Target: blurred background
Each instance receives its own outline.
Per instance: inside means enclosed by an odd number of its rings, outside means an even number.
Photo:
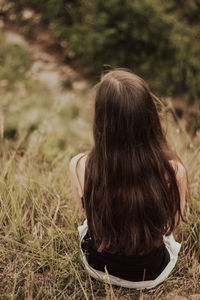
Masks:
[[[146,80],[154,93],[163,101],[164,109],[161,113],[162,122],[172,147],[179,155],[187,168],[192,200],[188,225],[183,224],[177,234],[183,245],[179,264],[173,278],[167,282],[167,288],[160,287],[152,292],[146,292],[146,299],[167,299],[168,292],[176,294],[178,289],[186,293],[199,293],[200,229],[200,64],[200,0],[183,1],[140,0],[0,0],[0,200],[0,299],[9,299],[94,299],[99,293],[109,299],[113,299],[113,292],[102,283],[91,283],[82,268],[77,248],[77,226],[83,220],[73,202],[68,173],[69,161],[73,155],[89,150],[92,144],[93,87],[104,71],[117,67],[128,68]],[[127,290],[115,290],[120,299],[133,299],[133,293],[128,296]],[[136,300],[141,296],[135,291]]]
[[[6,91],[6,98],[12,89],[17,89],[15,98],[26,98],[26,105],[32,110],[31,119],[29,116],[29,129],[33,130],[37,127],[37,123],[45,111],[46,105],[50,104],[50,98],[46,97],[43,89],[47,88],[50,92],[51,96],[67,98],[73,94],[85,91],[99,80],[101,72],[116,67],[122,67],[129,68],[148,82],[153,92],[167,101],[172,101],[178,117],[187,119],[186,127],[193,135],[198,134],[200,126],[199,114],[200,96],[200,29],[199,25],[200,13],[200,4],[198,0],[185,1],[181,0],[173,1],[153,0],[124,0],[95,1],[89,0],[48,0],[44,1],[38,0],[0,0],[1,53],[0,79],[1,93]],[[6,136],[14,136],[18,130],[10,124],[10,130],[5,131]],[[8,109],[8,100],[3,100],[4,110]],[[33,99],[33,94],[41,93],[40,95]],[[74,107],[72,113],[76,114],[78,109]],[[39,104],[40,112],[36,111]],[[29,99],[25,95],[27,91]],[[21,100],[21,110],[23,105]]]

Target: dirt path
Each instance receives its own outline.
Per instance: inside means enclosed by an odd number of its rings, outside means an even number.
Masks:
[[[32,61],[32,65],[28,75],[32,78],[36,79],[44,83],[48,88],[51,92],[55,99],[61,99],[65,100],[71,97],[84,91],[88,88],[88,84],[86,80],[82,79],[78,73],[74,71],[71,67],[65,64],[61,63],[57,56],[53,54],[48,53],[44,48],[44,43],[38,42],[39,41],[32,42],[28,41],[22,34],[18,33],[15,30],[7,29],[4,32],[6,42],[15,44],[25,49],[29,52]],[[68,86],[68,88],[64,88],[64,84]],[[48,38],[48,35],[45,37]]]

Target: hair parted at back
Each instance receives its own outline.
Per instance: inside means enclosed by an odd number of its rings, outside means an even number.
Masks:
[[[164,234],[169,235],[173,230],[182,216],[180,206],[180,199],[175,172],[168,160],[177,159],[169,148],[162,130],[153,95],[144,80],[132,73],[121,69],[117,69],[105,74],[96,87],[95,108],[93,129],[94,139],[94,146],[88,156],[85,173],[84,199],[88,224],[89,233],[99,251],[105,250],[111,253],[119,253],[127,255],[136,254],[143,254],[160,245]]]

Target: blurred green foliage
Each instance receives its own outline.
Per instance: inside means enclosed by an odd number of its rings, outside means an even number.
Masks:
[[[111,0],[107,1],[97,0],[19,0],[15,5],[18,13],[25,7],[31,7],[42,14],[42,23],[46,25],[52,23],[56,37],[69,43],[70,48],[74,53],[73,59],[80,62],[83,67],[85,74],[89,74],[94,81],[98,80],[100,72],[106,68],[111,67],[126,67],[131,69],[139,75],[143,77],[148,81],[155,92],[165,96],[187,95],[191,102],[200,98],[200,86],[199,82],[200,66],[199,42],[200,34],[199,26],[200,6],[198,0],[185,1],[181,0],[175,1],[153,0]],[[9,0],[13,3],[17,1]]]

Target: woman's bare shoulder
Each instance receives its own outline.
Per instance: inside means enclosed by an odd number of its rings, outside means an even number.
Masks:
[[[85,153],[79,153],[71,159],[70,164],[70,171],[72,182],[73,180],[75,184],[80,184],[82,190],[84,187],[84,181],[85,169],[85,165],[87,157],[87,154]]]
[[[175,172],[177,180],[180,181],[182,181],[186,176],[186,170],[183,164],[180,162],[176,160],[170,160],[169,162],[173,168]]]
[[[85,153],[80,153],[78,154],[73,157],[72,158],[70,161],[70,171],[75,171],[77,168],[77,170],[81,169],[81,167],[85,166],[85,163],[87,158],[87,154]]]
[[[84,153],[80,153],[71,158],[69,165],[70,166],[70,170],[72,170],[73,171],[76,167],[78,163],[78,161],[82,158],[80,157],[84,156]]]

